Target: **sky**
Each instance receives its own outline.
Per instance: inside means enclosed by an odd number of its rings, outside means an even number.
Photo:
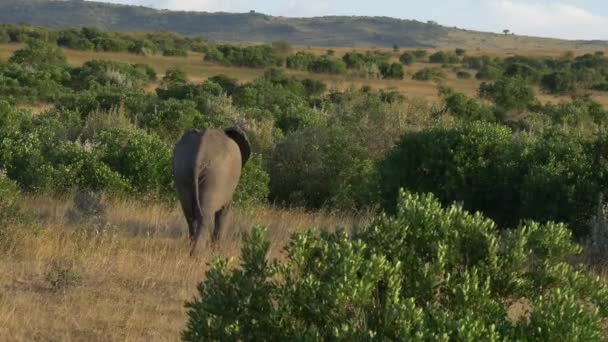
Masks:
[[[269,15],[295,17],[304,17],[330,15],[385,16],[405,19],[414,19],[422,21],[433,20],[443,25],[481,31],[498,32],[508,29],[516,34],[571,39],[595,39],[608,40],[608,0],[425,0],[280,0],[96,0],[106,2],[139,5],[161,9],[202,11],[213,12],[247,12],[251,10]]]

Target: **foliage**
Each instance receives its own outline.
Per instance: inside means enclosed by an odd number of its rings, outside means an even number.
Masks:
[[[402,64],[398,63],[392,63],[390,64],[386,63],[380,65],[380,71],[382,75],[383,78],[388,79],[403,79],[404,75],[404,72]]]
[[[603,171],[598,167],[595,153],[589,146],[587,139],[574,133],[566,133],[555,129],[535,134],[521,133],[517,139],[513,138],[511,130],[501,125],[476,122],[452,128],[436,128],[421,132],[406,134],[384,161],[380,171],[384,208],[394,210],[397,196],[396,189],[403,187],[414,192],[432,192],[444,203],[462,201],[465,209],[482,212],[503,227],[513,226],[526,219],[545,221],[568,222],[578,237],[586,234],[588,221],[594,213],[598,196],[607,190],[599,185],[603,178]]]
[[[414,74],[412,78],[415,80],[424,81],[435,80],[433,81],[445,79],[448,76],[439,68],[429,68],[425,67]]]
[[[465,71],[458,71],[457,74],[457,78],[462,79],[470,79],[472,77],[470,73]]]
[[[248,46],[243,48],[231,45],[220,45],[214,46],[210,45],[206,47],[205,56],[205,60],[217,62],[227,65],[257,68],[262,68],[279,65],[280,59],[276,52],[271,46],[267,45]]]
[[[17,185],[15,182],[8,178],[4,171],[0,171],[0,237],[2,237],[2,233],[1,228],[8,224],[13,223],[18,216],[19,210],[19,193]]]
[[[262,204],[267,202],[270,190],[269,189],[269,176],[263,168],[263,161],[261,155],[256,155],[248,161],[243,170],[234,198],[234,203],[241,205],[247,205]]]
[[[416,60],[416,58],[413,53],[409,52],[405,52],[399,57],[399,61],[404,65],[409,65],[413,64]]]
[[[111,129],[100,132],[95,142],[94,148],[100,160],[112,170],[128,181],[133,191],[138,194],[148,194],[163,198],[174,196],[172,185],[172,173],[171,169],[172,149],[156,135],[137,130],[133,131],[128,131],[116,129]]]
[[[144,87],[156,79],[156,74],[154,70],[147,66],[143,65],[133,65],[109,61],[93,60],[84,63],[82,67],[75,68],[71,72],[71,76],[72,88],[76,90],[86,90],[98,87],[116,87],[124,89],[136,89]]]
[[[498,107],[504,110],[509,111],[513,110],[518,111],[522,111],[532,106],[537,102],[533,88],[520,76],[516,76],[514,77],[501,77],[493,83],[486,83],[484,82],[480,85],[479,92],[480,97],[492,100]]]
[[[501,77],[503,73],[503,70],[498,66],[490,64],[486,65],[483,65],[480,69],[476,75],[476,78],[480,80],[495,80]]]
[[[458,63],[460,62],[460,58],[456,54],[449,52],[441,51],[439,51],[429,56],[429,62],[431,63],[448,64],[453,64]]]
[[[334,341],[399,340],[405,339],[420,340],[551,340],[565,337],[594,341],[602,340],[601,320],[608,312],[591,307],[605,308],[608,303],[608,287],[587,273],[565,263],[566,259],[580,252],[580,248],[572,242],[565,226],[552,223],[545,225],[530,222],[500,236],[493,222],[478,214],[470,214],[456,204],[444,209],[432,195],[416,195],[400,192],[396,216],[381,215],[351,238],[343,231],[314,233],[310,231],[294,234],[285,249],[285,262],[267,262],[269,244],[265,239],[265,229],[256,228],[244,238],[241,265],[231,268],[227,260],[217,259],[198,288],[198,295],[186,304],[189,320],[181,336],[184,341],[219,340],[257,341],[262,340],[330,340]],[[530,319],[509,320],[508,312],[513,298],[528,298],[532,302]]]
[[[493,108],[475,99],[467,97],[464,93],[448,93],[444,98],[446,108],[450,113],[461,120],[470,121],[478,121],[476,120],[493,122],[497,119],[495,114]]]

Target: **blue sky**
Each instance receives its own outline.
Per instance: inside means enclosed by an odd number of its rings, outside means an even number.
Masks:
[[[442,0],[375,0],[196,0],[97,0],[107,2],[141,5],[157,8],[177,10],[190,10],[214,12],[220,11],[231,12],[246,12],[253,10],[266,14],[299,17],[330,15],[357,15],[384,16],[425,21],[434,20],[443,25],[494,32],[500,32],[504,29],[509,29],[516,34],[575,39],[597,39],[608,40],[608,0]]]

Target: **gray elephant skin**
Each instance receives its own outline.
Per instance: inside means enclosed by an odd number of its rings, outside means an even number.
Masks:
[[[191,129],[184,134],[174,148],[173,157],[173,172],[176,191],[189,229],[190,255],[194,255],[199,238],[202,230],[212,232],[211,240],[213,244],[217,243],[221,232],[227,223],[233,196],[241,177],[242,170],[251,155],[251,149],[246,134],[236,127],[223,130],[217,129]]]

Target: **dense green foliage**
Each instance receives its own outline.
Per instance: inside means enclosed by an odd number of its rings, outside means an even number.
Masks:
[[[240,268],[231,268],[227,260],[217,259],[198,288],[199,295],[187,303],[189,320],[181,338],[186,341],[225,340],[258,341],[296,340],[301,341],[364,341],[373,340],[392,341],[408,339],[419,341],[535,340],[601,341],[602,337],[602,318],[608,317],[608,287],[587,273],[578,265],[572,266],[565,261],[580,252],[580,248],[571,242],[569,230],[563,225],[530,222],[500,236],[493,222],[478,214],[472,215],[456,205],[444,209],[432,195],[414,195],[401,192],[395,216],[380,216],[352,237],[340,230],[334,233],[296,233],[285,248],[287,259],[283,262],[267,262],[269,244],[260,228],[245,237]],[[531,316],[509,319],[510,305],[517,299],[529,300]]]
[[[139,34],[134,34],[107,32],[93,27],[84,27],[80,29],[51,29],[35,28],[25,25],[0,25],[0,42],[7,43],[26,43],[33,40],[42,40],[66,48],[77,50],[89,50],[113,52],[129,52],[137,54],[150,55],[159,53],[168,56],[186,56],[188,50],[200,51],[207,43],[201,37],[191,38],[167,32],[162,32]]]
[[[521,133],[515,140],[509,128],[495,124],[472,123],[452,128],[438,128],[406,135],[385,160],[381,170],[383,199],[387,209],[394,210],[398,188],[403,187],[418,192],[433,192],[442,202],[462,201],[466,209],[483,212],[496,221],[502,227],[513,226],[526,219],[545,221],[569,222],[580,237],[585,233],[586,224],[593,214],[595,205],[600,195],[605,195],[608,189],[600,184],[606,184],[605,171],[597,159],[597,149],[586,139],[576,134],[555,130],[534,134]]]
[[[245,47],[207,45],[231,65],[270,66],[261,77],[246,83],[218,74],[199,84],[192,83],[182,69],[167,69],[155,93],[144,90],[157,78],[155,71],[146,65],[93,60],[78,67],[69,66],[60,48],[36,39],[0,65],[0,84],[5,100],[0,107],[0,168],[25,191],[63,193],[79,189],[100,190],[118,195],[141,195],[172,200],[170,157],[172,145],[187,128],[226,127],[238,124],[248,133],[256,156],[246,170],[235,201],[244,205],[269,201],[282,205],[347,210],[383,207],[391,211],[399,186],[414,191],[434,192],[442,202],[461,201],[466,209],[481,210],[504,228],[525,219],[565,221],[581,236],[601,194],[606,194],[605,157],[602,130],[607,124],[608,114],[599,104],[581,97],[569,103],[541,105],[536,99],[532,84],[542,81],[548,60],[512,57],[503,60],[464,56],[461,63],[472,69],[497,67],[501,76],[480,86],[478,99],[441,87],[441,106],[432,106],[408,99],[397,92],[366,88],[327,92],[327,86],[319,80],[291,76],[276,64],[318,72],[359,73],[367,77],[404,78],[402,63],[390,63],[391,54],[376,52],[350,52],[339,58],[331,55],[317,56],[302,51],[291,55],[288,43]],[[444,68],[424,68],[412,77],[440,82],[446,76]],[[36,116],[15,105],[44,102],[54,107]],[[573,65],[601,65],[602,55],[573,59]],[[420,61],[424,56],[424,50],[407,52]],[[454,122],[431,128],[432,122]],[[513,114],[526,114],[513,123]]]

